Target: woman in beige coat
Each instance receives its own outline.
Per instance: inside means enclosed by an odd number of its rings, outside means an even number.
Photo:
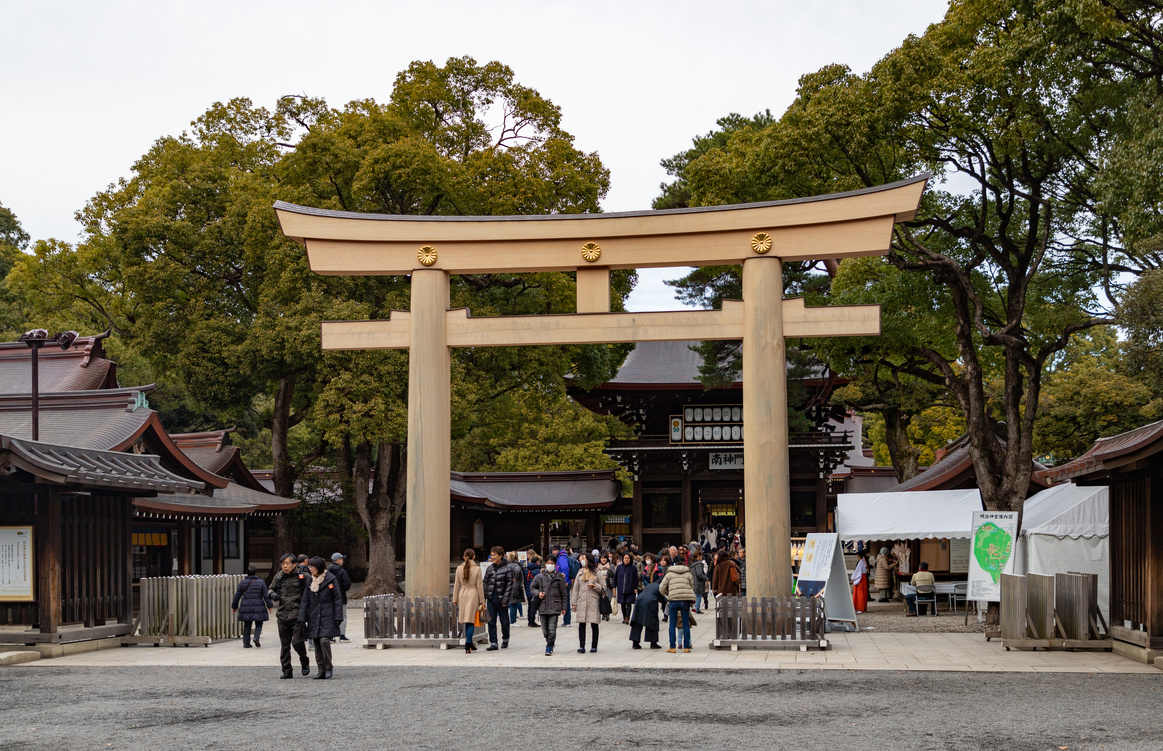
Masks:
[[[463,564],[456,569],[452,601],[458,608],[458,620],[464,624],[466,655],[477,650],[473,642],[473,637],[478,610],[484,606],[485,600],[481,568],[475,562],[475,553],[473,549],[466,549],[463,554]]]
[[[881,547],[877,557],[874,583],[876,588],[881,590],[880,602],[887,602],[891,600],[893,589],[893,578],[896,562],[887,547]]]
[[[586,623],[591,626],[591,653],[596,652],[599,638],[599,623],[601,619],[600,606],[600,598],[606,594],[606,579],[597,571],[597,561],[590,555],[583,554],[578,557],[581,565],[578,575],[575,579],[571,596],[571,605],[579,630],[579,654],[585,653],[585,643]]]

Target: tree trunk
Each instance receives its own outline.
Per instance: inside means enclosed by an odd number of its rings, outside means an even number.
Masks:
[[[276,390],[271,426],[271,445],[274,494],[286,498],[292,498],[294,493],[295,471],[289,456],[288,437],[291,424],[291,405],[297,379],[291,375],[281,379]],[[277,556],[291,551],[293,541],[290,513],[283,513],[275,518],[274,529],[274,543]]]
[[[911,418],[899,409],[890,408],[881,411],[886,426],[886,446],[889,452],[892,466],[899,482],[904,482],[918,475],[920,450],[911,444],[907,432]]]
[[[396,529],[406,503],[405,472],[405,453],[403,445],[397,442],[383,443],[375,448],[374,477],[371,459],[373,448],[369,442],[361,442],[353,451],[352,474],[356,506],[368,534],[368,570],[365,582],[359,593],[360,597],[378,594],[401,594],[402,590],[398,582],[396,562]]]

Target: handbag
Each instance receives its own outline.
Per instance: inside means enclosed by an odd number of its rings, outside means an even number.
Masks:
[[[608,596],[603,594],[599,598],[599,611],[600,615],[608,615],[612,614],[612,607],[610,599]]]
[[[482,605],[480,609],[479,607],[475,613],[473,625],[478,628],[482,626],[481,610],[484,606]]]

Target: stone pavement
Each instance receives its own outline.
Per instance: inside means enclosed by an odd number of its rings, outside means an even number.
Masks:
[[[666,654],[667,635],[664,627],[661,650],[632,650],[628,637],[629,628],[616,616],[601,625],[598,653],[577,654],[577,625],[559,627],[555,655],[546,658],[540,628],[529,629],[522,618],[512,630],[509,649],[466,655],[462,649],[443,650],[429,647],[395,647],[377,650],[362,647],[362,606],[356,601],[349,610],[348,635],[353,641],[334,645],[333,658],[337,670],[350,666],[481,666],[583,668],[767,669],[909,671],[1122,673],[1159,673],[1160,669],[1106,652],[1006,651],[997,640],[988,643],[982,634],[942,633],[907,634],[866,632],[830,634],[830,650],[714,650],[709,647],[713,634],[713,614],[703,613],[692,633],[694,652]],[[270,666],[277,671],[279,643],[276,629],[271,622],[264,633],[262,649],[243,649],[240,641],[214,643],[208,647],[126,647],[38,661],[23,665],[18,669],[49,669],[70,666]]]

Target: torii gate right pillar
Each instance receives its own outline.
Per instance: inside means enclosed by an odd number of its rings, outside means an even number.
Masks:
[[[789,452],[785,339],[783,320],[783,284],[781,259],[776,256],[745,259],[743,266],[744,327],[742,345],[744,466],[744,501],[746,505],[746,554],[748,561],[748,597],[791,597]]]

